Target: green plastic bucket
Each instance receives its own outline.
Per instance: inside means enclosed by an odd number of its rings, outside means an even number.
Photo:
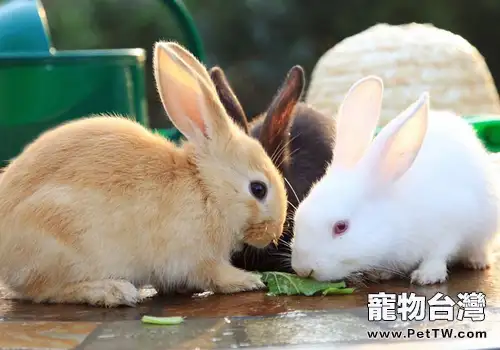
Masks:
[[[149,126],[147,112],[144,69],[146,54],[144,49],[85,50],[77,51],[57,51],[52,46],[45,11],[40,0],[0,0],[0,141],[0,166],[3,166],[41,133],[64,122],[94,114],[121,114],[136,120],[145,126]],[[184,35],[190,50],[203,62],[204,54],[202,42],[193,20],[184,4],[181,0],[161,0],[173,14]],[[181,141],[181,135],[176,128],[156,130],[164,136],[176,142]]]
[[[123,114],[137,120],[144,125],[148,125],[145,86],[144,66],[146,55],[144,49],[117,49],[115,50],[99,50],[11,53],[0,53],[0,139],[2,143],[0,150],[0,160],[3,164],[21,151],[24,146],[38,136],[41,132],[67,121],[97,113]]]
[[[489,152],[495,153],[500,152],[500,115],[478,115],[476,116],[466,116],[464,117],[474,128],[478,136],[481,140],[483,144]]]

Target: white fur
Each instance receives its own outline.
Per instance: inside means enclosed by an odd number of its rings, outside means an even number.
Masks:
[[[322,179],[314,185],[295,213],[295,228],[292,255],[292,266],[299,275],[311,274],[317,280],[333,280],[345,278],[353,273],[376,269],[390,275],[411,272],[412,281],[423,285],[446,281],[448,264],[458,260],[473,268],[483,269],[489,265],[489,246],[498,230],[498,177],[493,162],[472,128],[466,121],[450,112],[429,112],[428,96],[424,94],[416,103],[386,126],[360,158],[350,164],[341,157],[335,158]],[[345,150],[359,141],[363,144],[370,130],[379,117],[383,85],[374,83],[376,78],[370,77],[355,84],[346,97],[345,104],[362,106],[368,97],[379,96],[380,104],[372,105],[371,110],[358,111],[355,107],[347,113],[340,109],[338,134],[344,133],[342,146],[336,145],[334,152],[338,149]],[[404,132],[406,136],[395,143],[399,146],[410,143],[398,164],[384,167],[382,151],[392,137],[397,137]],[[337,220],[350,220],[349,229],[341,236],[332,236],[332,227]]]

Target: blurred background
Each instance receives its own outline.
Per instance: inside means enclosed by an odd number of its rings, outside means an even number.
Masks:
[[[422,0],[418,1],[372,0],[199,0],[184,0],[185,4],[193,16],[203,41],[208,66],[218,65],[223,68],[249,117],[261,112],[265,109],[290,68],[297,63],[305,68],[308,80],[316,61],[329,49],[344,38],[358,33],[377,23],[401,24],[410,22],[431,23],[437,27],[449,30],[462,36],[478,49],[485,58],[498,87],[500,79],[500,46],[496,40],[500,27],[500,0]],[[153,43],[159,39],[170,39],[185,42],[172,15],[161,0],[43,0],[54,45],[58,50],[140,47],[148,50],[147,72],[148,107],[152,127],[164,127],[169,125],[163,111],[155,89],[151,69],[151,50]]]

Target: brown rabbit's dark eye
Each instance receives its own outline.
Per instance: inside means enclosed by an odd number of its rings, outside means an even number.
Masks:
[[[348,230],[349,226],[349,225],[348,221],[341,220],[336,222],[333,227],[333,235],[336,236],[342,235],[342,234]]]
[[[268,190],[266,184],[260,181],[252,181],[250,184],[250,191],[255,198],[259,200],[261,200],[265,198]]]

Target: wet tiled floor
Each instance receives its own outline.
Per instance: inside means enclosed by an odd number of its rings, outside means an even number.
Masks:
[[[107,309],[67,305],[36,305],[5,299],[0,304],[0,348],[5,349],[72,349],[223,349],[246,348],[288,349],[375,348],[379,347],[413,349],[419,347],[449,349],[473,349],[500,348],[500,267],[496,265],[485,271],[453,270],[449,283],[437,286],[423,287],[410,286],[408,281],[394,281],[384,284],[373,284],[359,289],[352,295],[305,297],[272,297],[260,292],[231,295],[210,295],[153,297],[135,308]],[[368,320],[367,294],[381,291],[389,293],[413,292],[429,298],[439,292],[456,299],[457,293],[477,291],[485,293],[487,306],[485,321],[419,321],[405,322],[400,320],[375,322]],[[142,325],[139,320],[143,314],[159,316],[186,316],[185,323],[175,326]],[[391,339],[369,339],[367,331],[404,331],[398,340],[395,334]],[[486,338],[480,338],[476,335],[469,339],[458,339],[459,331],[472,332],[486,332]],[[451,339],[444,339],[440,334],[444,328],[452,331]],[[434,332],[440,333],[435,338]]]

